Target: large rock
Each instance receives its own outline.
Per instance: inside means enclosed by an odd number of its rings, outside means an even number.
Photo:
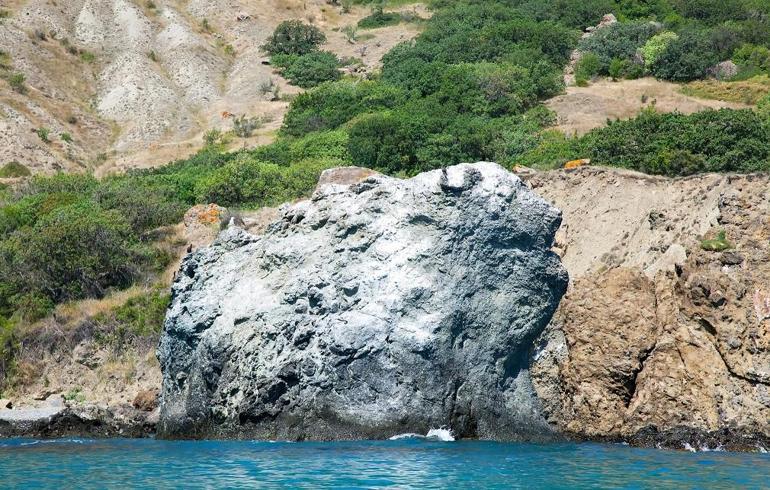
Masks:
[[[431,428],[447,425],[458,435],[497,439],[510,439],[547,433],[528,375],[527,362],[530,343],[546,326],[568,284],[566,272],[550,248],[561,219],[560,212],[533,193],[515,176],[493,163],[476,163],[428,172],[406,181],[375,174],[353,185],[331,183],[319,186],[311,200],[281,208],[280,217],[260,237],[230,226],[211,247],[192,253],[181,264],[159,348],[163,379],[159,433],[167,437],[245,437],[302,439],[381,438],[404,432],[425,433]]]

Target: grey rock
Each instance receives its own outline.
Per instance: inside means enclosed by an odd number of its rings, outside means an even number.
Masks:
[[[476,163],[423,173],[407,181],[374,174],[355,184],[320,184],[310,200],[282,207],[279,216],[262,235],[252,235],[235,226],[223,231],[213,245],[186,256],[172,289],[172,301],[158,348],[163,380],[158,430],[161,437],[209,437],[287,439],[385,438],[403,432],[425,433],[431,428],[449,426],[457,436],[491,439],[516,439],[549,436],[550,430],[543,419],[527,372],[528,353],[534,338],[544,329],[566,288],[568,275],[551,248],[562,214],[526,187],[519,178],[493,163]]]

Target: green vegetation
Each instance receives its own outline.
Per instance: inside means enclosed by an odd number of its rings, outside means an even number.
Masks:
[[[291,20],[280,23],[277,27],[274,32],[262,47],[267,53],[273,56],[281,54],[290,55],[296,55],[300,56],[316,50],[318,46],[326,41],[326,37],[317,27],[305,24],[298,20]]]
[[[80,51],[80,59],[85,62],[87,63],[91,63],[95,62],[96,58],[96,57],[93,53],[86,51]]]
[[[701,248],[708,251],[712,251],[719,252],[727,250],[734,246],[727,240],[726,236],[726,232],[724,230],[720,230],[718,233],[716,238],[709,239],[705,239],[701,241]]]
[[[99,329],[107,334],[100,340],[123,344],[129,337],[136,336],[143,337],[160,334],[166,311],[171,299],[170,293],[165,289],[158,287],[154,287],[136,296],[132,296],[124,303],[113,308],[108,311],[97,314],[92,320],[103,328]]]
[[[753,110],[712,110],[686,115],[676,113],[660,114],[651,109],[647,109],[634,119],[610,122],[607,127],[596,129],[579,138],[559,138],[547,140],[541,137],[538,145],[533,150],[538,157],[542,155],[558,155],[557,159],[542,161],[539,166],[561,166],[568,160],[575,158],[590,158],[593,164],[624,167],[648,173],[673,176],[693,174],[706,171],[713,172],[749,172],[770,170],[770,121]],[[532,162],[538,159],[526,154],[521,159]]]
[[[170,260],[162,241],[164,227],[177,223],[192,204],[213,202],[236,209],[273,205],[309,194],[323,169],[353,163],[397,175],[408,175],[465,161],[492,160],[507,166],[555,167],[575,158],[591,158],[594,164],[619,166],[656,174],[683,175],[707,171],[747,172],[770,169],[770,97],[760,97],[757,110],[722,110],[691,114],[659,114],[650,109],[632,120],[612,122],[581,137],[567,137],[551,128],[556,118],[541,102],[563,91],[563,69],[578,43],[588,52],[577,67],[576,78],[586,84],[593,76],[634,77],[647,73],[669,80],[701,79],[712,64],[733,58],[743,81],[767,71],[767,51],[770,47],[770,6],[755,0],[529,0],[474,2],[463,0],[434,0],[433,15],[418,38],[396,45],[383,59],[381,72],[361,81],[341,78],[338,58],[317,48],[326,40],[321,30],[297,20],[282,22],[262,47],[291,82],[311,89],[294,98],[275,143],[258,148],[223,154],[228,135],[213,130],[204,135],[205,149],[192,157],[154,170],[135,171],[98,180],[88,175],[34,176],[16,187],[0,189],[0,349],[13,349],[13,327],[43,317],[61,302],[105,295],[141,282],[153,283]],[[155,330],[166,296],[152,292],[109,313],[103,321],[124,324],[129,333]],[[594,25],[609,11],[622,21],[581,42],[581,29]],[[240,117],[236,132],[247,137],[254,129],[254,118]],[[365,24],[385,22],[376,8]],[[254,88],[268,95],[275,85]]]
[[[581,56],[575,67],[575,83],[579,86],[586,86],[590,80],[601,72],[601,62],[596,54],[588,52]]]
[[[282,68],[281,73],[289,82],[303,88],[312,88],[324,82],[339,80],[342,75],[340,71],[340,61],[335,54],[327,51],[313,51],[303,55],[279,55],[272,58],[274,64]]]
[[[0,168],[0,178],[16,178],[30,176],[31,174],[30,170],[25,166],[17,161],[10,161]]]
[[[27,88],[25,84],[26,78],[24,74],[20,73],[14,73],[9,76],[8,81],[12,89],[18,93],[23,94],[27,93]]]
[[[280,69],[282,75],[291,83],[303,88],[310,88],[315,87],[325,82],[339,80],[342,75],[339,70],[341,63],[335,54],[327,51],[318,51],[317,46],[327,40],[320,30],[314,26],[304,24],[299,21],[285,21],[278,26],[269,40],[262,48],[271,55],[271,62]],[[355,30],[349,36],[355,39]]]
[[[37,129],[36,128],[35,132],[42,141],[47,143],[50,142],[49,136],[50,132],[49,128],[41,127]]]
[[[372,12],[369,16],[365,17],[358,22],[358,28],[367,29],[385,27],[399,24],[402,19],[400,14],[396,12],[383,12],[383,6],[380,4],[373,7]]]
[[[60,134],[60,138],[63,142],[68,143],[68,144],[73,142],[73,139],[70,133],[64,132]]]

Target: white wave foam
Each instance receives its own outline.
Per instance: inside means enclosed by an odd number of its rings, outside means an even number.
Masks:
[[[688,451],[693,452],[697,452],[697,450],[688,443],[684,443],[683,448]]]
[[[436,429],[430,429],[425,438],[438,440],[448,442],[455,441],[453,433],[451,429],[445,427],[441,427]]]
[[[390,437],[389,440],[400,440],[407,439],[417,438],[421,439],[426,437],[415,433],[403,433],[405,434],[400,434]]]
[[[414,433],[406,433],[395,435],[389,438],[389,440],[419,439],[443,441],[448,442],[455,441],[454,435],[451,429],[442,426],[439,428],[430,429],[426,435],[422,435]]]

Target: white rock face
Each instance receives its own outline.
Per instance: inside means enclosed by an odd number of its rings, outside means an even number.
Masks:
[[[567,286],[567,273],[550,247],[561,220],[560,212],[533,193],[515,176],[493,163],[476,163],[427,172],[406,181],[375,174],[354,185],[325,184],[318,188],[312,199],[282,208],[280,218],[258,237],[232,226],[210,247],[190,254],[181,264],[158,352],[164,376],[159,433],[168,437],[210,436],[304,439],[385,438],[402,433],[424,433],[443,425],[460,437],[511,439],[545,434],[549,430],[540,417],[526,367],[531,342],[547,324]]]

